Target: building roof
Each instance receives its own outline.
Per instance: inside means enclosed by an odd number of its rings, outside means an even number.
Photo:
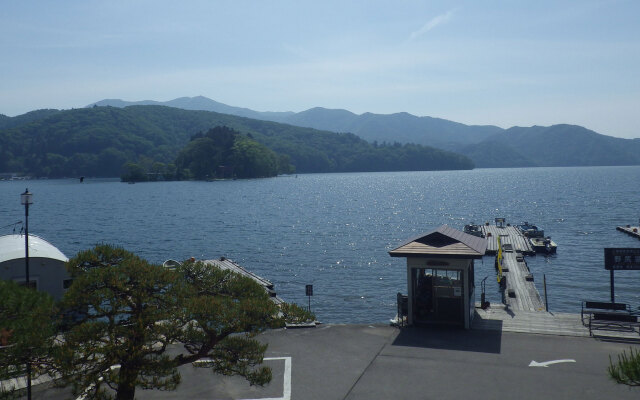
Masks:
[[[12,234],[8,235],[0,236],[0,263],[11,260],[18,259],[24,259],[25,255],[25,236],[21,234]],[[37,236],[29,234],[29,258],[46,258],[58,260],[66,263],[69,259],[58,249],[50,243],[43,239]]]
[[[389,252],[392,257],[438,257],[461,258],[481,258],[485,253],[487,247],[487,243],[486,239],[467,234],[445,225],[443,225],[438,228],[425,234],[409,240]]]

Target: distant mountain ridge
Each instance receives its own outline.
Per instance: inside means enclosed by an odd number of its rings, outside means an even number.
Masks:
[[[577,125],[563,125],[502,128],[490,125],[484,126],[467,125],[439,118],[415,116],[407,113],[399,113],[386,115],[369,113],[358,115],[346,110],[316,107],[302,112],[262,112],[226,105],[202,96],[178,98],[167,102],[144,101],[140,102],[128,102],[120,100],[103,100],[94,104],[101,106],[124,107],[130,105],[156,104],[191,110],[204,110],[322,130],[353,133],[370,142],[387,143],[397,142],[422,144],[460,153],[472,159],[477,167],[585,166],[610,165],[640,165],[640,139],[624,139],[603,135]]]
[[[547,127],[535,126],[526,128],[522,127],[512,127],[500,133],[491,136],[479,144],[456,147],[455,151],[468,156],[480,167],[493,167],[490,163],[494,163],[502,157],[507,157],[511,162],[521,164],[513,166],[550,166],[554,167],[577,166],[597,166],[636,165],[640,164],[640,139],[625,139],[606,136],[580,126],[564,124],[560,124]]]
[[[502,128],[490,126],[471,126],[432,117],[417,117],[407,113],[380,115],[369,113],[358,115],[345,110],[334,110],[315,108],[298,113],[288,112],[261,112],[230,106],[200,96],[195,98],[183,97],[165,103],[153,101],[131,102],[114,99],[101,101],[94,105],[122,108],[140,103],[142,107],[160,107],[151,113],[156,121],[148,120],[148,128],[164,136],[168,146],[176,146],[172,135],[209,129],[212,123],[225,124],[245,132],[263,131],[262,140],[267,146],[273,132],[305,129],[314,130],[303,126],[313,125],[335,132],[352,132],[372,143],[419,143],[461,154],[472,160],[476,167],[485,168],[516,167],[573,166],[640,165],[640,139],[624,139],[605,136],[577,125],[563,125]],[[66,111],[46,109],[33,111],[14,117],[0,116],[0,168],[18,170],[19,154],[23,153],[26,142],[14,134],[24,126],[35,124],[29,135],[48,130],[58,116]],[[351,170],[356,167],[336,164],[326,167],[332,150],[326,147],[317,152],[319,144],[311,146],[307,143],[304,157],[293,156],[300,171]],[[214,107],[221,111],[215,118],[197,109]],[[99,126],[87,125],[94,135],[109,124],[106,118]],[[134,146],[145,149],[152,136],[147,136]],[[43,149],[33,149],[32,156],[44,151],[54,154],[63,153]],[[114,133],[129,129],[130,124],[112,128]],[[195,114],[171,112],[178,109],[194,110]],[[285,154],[292,154],[286,146],[274,149]],[[351,165],[364,165],[359,160],[351,159]],[[242,121],[234,119],[239,116],[250,115],[255,118],[242,117]],[[165,147],[161,147],[166,156],[172,152]],[[170,116],[180,119],[180,125],[171,120]],[[271,121],[286,121],[282,127]],[[111,114],[120,118],[130,114]],[[383,165],[386,161],[379,158],[378,164]],[[108,107],[97,107],[108,113]],[[7,138],[14,146],[4,142]],[[104,155],[106,161],[110,153]]]
[[[392,114],[382,114],[366,113],[359,115],[346,110],[317,107],[301,112],[261,112],[245,108],[230,106],[202,96],[184,97],[164,102],[150,101],[125,101],[118,99],[106,99],[89,105],[120,107],[135,105],[162,105],[190,110],[204,110],[256,119],[282,123],[298,126],[343,133],[353,133],[370,142],[405,143],[413,143],[445,148],[461,144],[478,143],[493,134],[504,130],[496,126],[470,126],[444,119],[429,117],[419,117],[405,112]]]
[[[279,165],[293,165],[297,172],[357,172],[473,169],[473,162],[463,155],[430,147],[411,144],[376,146],[353,134],[332,132],[202,110],[185,110],[181,108],[147,104],[123,107],[99,106],[68,110],[38,110],[20,116],[0,118],[0,123],[8,128],[0,128],[0,172],[21,172],[39,177],[89,176],[102,177],[120,176],[126,163],[139,164],[146,172],[171,171],[168,176],[178,176],[177,156],[193,137],[214,127],[225,126],[246,135],[246,140],[240,142],[234,152],[246,151],[254,155],[257,147],[248,140],[260,143],[273,151]],[[198,156],[198,162],[205,163],[211,159]],[[245,165],[243,159],[236,160],[238,165]]]
[[[135,105],[160,105],[196,111],[209,111],[255,119],[277,122],[281,122],[289,116],[296,113],[290,112],[260,112],[245,108],[230,106],[213,100],[203,96],[196,96],[194,97],[181,97],[165,102],[161,102],[152,100],[134,101],[126,101],[119,99],[105,99],[89,105],[86,107],[99,106],[111,106],[120,108]]]
[[[28,112],[24,114],[13,117],[10,117],[0,114],[0,129],[6,129],[15,127],[49,117],[60,112],[59,110],[51,109],[41,109]]]

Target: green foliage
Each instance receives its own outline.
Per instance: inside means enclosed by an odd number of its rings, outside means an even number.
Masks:
[[[216,144],[211,138],[197,138],[189,143],[185,148],[178,156],[175,163],[178,169],[188,169],[196,179],[207,179],[214,178],[219,166],[225,166],[224,162],[223,155],[219,154]]]
[[[235,173],[238,178],[245,178],[268,177],[276,176],[279,172],[277,155],[262,144],[246,138],[238,138],[235,142],[232,148],[232,153],[234,169]]]
[[[101,245],[92,250],[82,252],[68,262],[68,267],[75,281],[65,294],[62,304],[63,308],[75,309],[86,306],[89,310],[78,324],[65,333],[63,342],[56,350],[56,361],[64,382],[73,384],[74,393],[78,394],[90,387],[90,396],[106,396],[105,384],[116,389],[119,398],[132,398],[136,387],[170,390],[175,388],[179,382],[177,367],[164,352],[168,346],[179,338],[183,315],[179,311],[178,301],[181,288],[179,277],[173,272],[149,263],[122,249]],[[119,363],[121,368],[111,371],[110,367]]]
[[[561,124],[547,127],[538,126],[528,127],[512,127],[500,133],[493,135],[479,143],[454,149],[473,159],[478,167],[510,167],[551,166],[555,167],[574,166],[634,165],[640,164],[640,139],[623,139],[602,135],[580,126]]]
[[[618,355],[618,361],[614,364],[610,356],[610,364],[608,368],[609,376],[617,382],[631,386],[640,386],[640,351],[630,348],[630,352],[628,356],[624,351]]]
[[[32,377],[34,379],[44,372],[49,364],[50,351],[53,346],[54,335],[55,331],[53,323],[55,312],[53,300],[48,294],[21,286],[14,282],[0,280],[0,333],[0,340],[6,343],[7,347],[0,348],[0,381],[14,377],[24,375],[27,362],[31,363]],[[22,395],[25,390],[11,390],[0,393],[0,398],[7,398]]]
[[[147,181],[147,175],[143,167],[138,164],[132,163],[125,163],[124,170],[121,176],[121,182],[140,182]]]
[[[315,321],[315,315],[306,309],[297,305],[293,303],[283,303],[280,308],[280,310],[282,317],[282,323],[297,324],[302,324],[311,322]]]
[[[280,158],[272,151],[263,145],[236,131],[225,126],[219,126],[209,130],[205,134],[200,133],[192,137],[191,142],[181,151],[176,160],[176,165],[179,170],[188,169],[196,179],[255,178],[276,176],[279,171],[279,159],[283,164],[287,158]],[[290,171],[290,166],[286,165],[281,168]]]
[[[67,267],[74,280],[63,299],[62,306],[66,309],[88,308],[88,312],[64,336],[64,340],[54,348],[55,364],[64,384],[73,385],[74,394],[86,393],[90,397],[109,398],[108,388],[114,390],[118,399],[133,399],[136,388],[174,390],[180,382],[178,366],[205,358],[212,360],[200,366],[211,368],[213,373],[242,376],[252,384],[264,385],[271,380],[270,368],[260,366],[267,346],[254,339],[257,334],[267,329],[283,325],[283,317],[264,289],[252,279],[199,262],[186,261],[174,270],[151,264],[123,249],[106,245],[82,252],[68,262]]]

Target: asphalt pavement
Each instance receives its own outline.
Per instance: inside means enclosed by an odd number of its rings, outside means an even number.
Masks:
[[[145,391],[138,389],[135,397],[139,399],[274,399],[285,400],[294,399],[315,400],[344,399],[348,400],[365,399],[499,399],[640,399],[640,387],[630,387],[616,383],[607,376],[610,355],[615,361],[619,353],[632,347],[640,351],[639,343],[609,341],[586,337],[547,335],[480,330],[466,330],[443,328],[398,328],[381,325],[321,325],[315,328],[273,330],[260,335],[260,339],[269,344],[265,363],[273,369],[273,381],[265,387],[251,387],[242,378],[214,376],[210,370],[189,365],[181,367],[182,383],[176,392]],[[34,393],[34,399],[69,399],[69,390],[54,389],[42,384]]]

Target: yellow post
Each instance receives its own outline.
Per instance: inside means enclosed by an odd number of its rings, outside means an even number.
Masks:
[[[497,281],[500,282],[502,278],[502,262],[503,258],[502,253],[502,249],[500,236],[498,236],[497,239],[498,247],[498,251],[496,259],[497,261],[498,272],[497,277]]]

